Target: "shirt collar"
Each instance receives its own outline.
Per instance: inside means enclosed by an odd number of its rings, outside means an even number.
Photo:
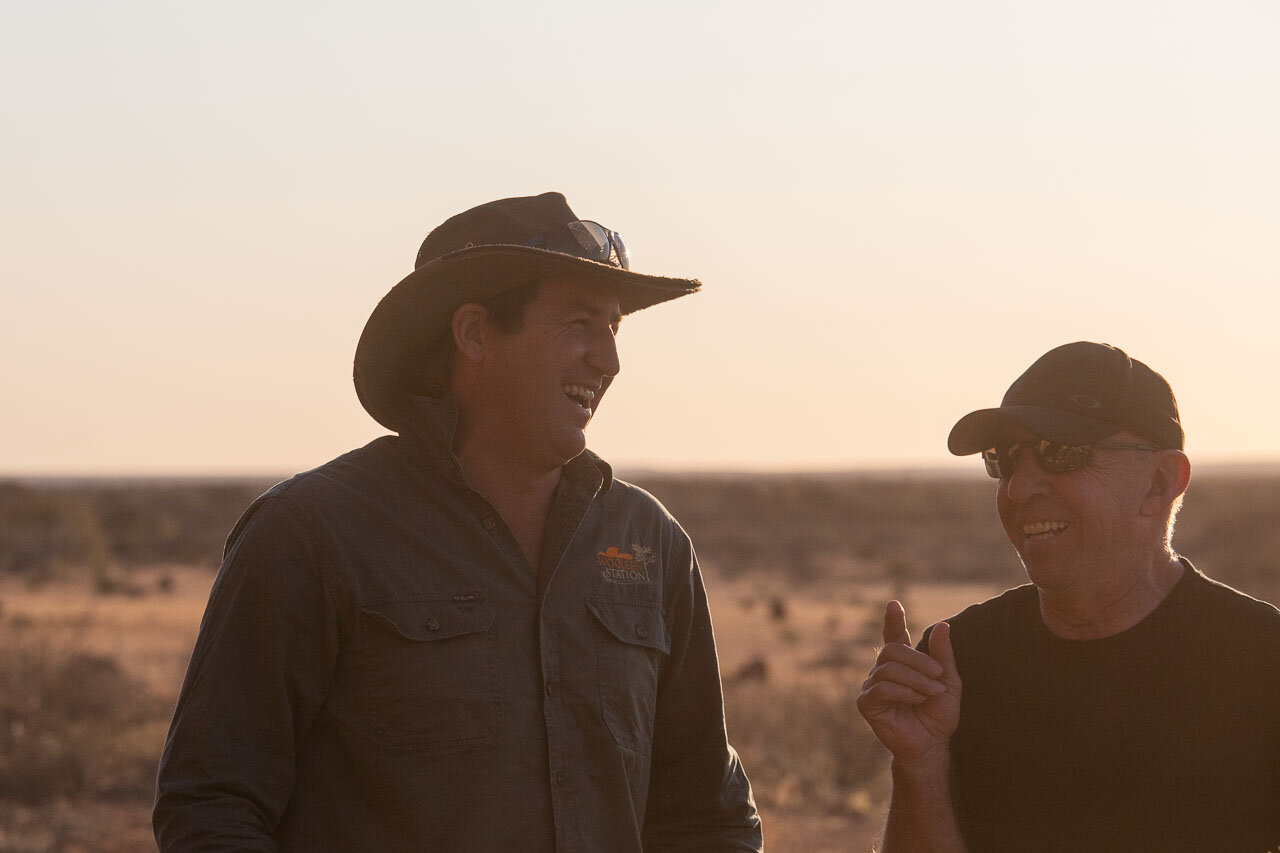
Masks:
[[[434,467],[452,475],[461,476],[461,467],[453,450],[458,421],[457,403],[450,393],[442,397],[410,396],[412,410],[401,430],[401,436],[414,442],[426,451]],[[562,469],[563,475],[579,486],[604,493],[610,490],[613,480],[613,473],[610,465],[590,450],[585,451],[567,462]]]

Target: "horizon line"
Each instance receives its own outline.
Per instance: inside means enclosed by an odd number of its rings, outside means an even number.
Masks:
[[[981,466],[926,464],[840,466],[825,468],[806,466],[758,468],[747,467],[692,467],[684,468],[648,465],[616,465],[612,470],[625,478],[673,476],[716,477],[803,477],[896,476],[986,479]],[[138,472],[116,471],[92,472],[61,471],[41,472],[0,471],[0,482],[37,483],[116,482],[174,482],[185,481],[241,483],[251,481],[280,482],[311,469],[290,472],[262,470],[221,472],[201,471]],[[1206,461],[1193,465],[1193,478],[1195,472],[1226,474],[1254,473],[1280,474],[1280,459]]]

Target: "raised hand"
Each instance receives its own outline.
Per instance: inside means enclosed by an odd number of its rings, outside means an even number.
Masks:
[[[864,684],[856,704],[877,737],[893,754],[896,762],[912,764],[945,755],[949,741],[959,722],[961,684],[950,641],[950,626],[945,622],[938,623],[930,634],[929,655],[912,648],[904,609],[898,601],[890,601],[886,607],[883,632],[884,644]]]

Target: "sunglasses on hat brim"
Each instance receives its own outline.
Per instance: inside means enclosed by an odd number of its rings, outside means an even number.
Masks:
[[[625,270],[629,268],[629,253],[619,234],[593,221],[587,220],[575,220],[567,223],[554,231],[536,234],[522,245],[571,255],[611,265]]]
[[[1030,450],[1041,470],[1051,474],[1072,472],[1084,469],[1092,463],[1094,450],[1124,450],[1146,452],[1155,452],[1162,449],[1150,444],[1101,441],[1083,445],[1070,445],[1042,439],[1018,441],[987,450],[981,453],[987,474],[992,478],[1001,479],[1011,476],[1015,470],[1023,450]]]

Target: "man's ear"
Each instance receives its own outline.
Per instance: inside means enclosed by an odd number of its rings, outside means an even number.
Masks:
[[[1152,470],[1148,491],[1143,500],[1142,507],[1144,514],[1155,516],[1167,514],[1169,506],[1186,491],[1190,480],[1191,468],[1189,459],[1182,451],[1171,449],[1159,451],[1159,456]]]
[[[451,328],[454,344],[461,358],[476,364],[482,360],[489,330],[486,308],[476,303],[464,303],[454,311],[451,322]]]

